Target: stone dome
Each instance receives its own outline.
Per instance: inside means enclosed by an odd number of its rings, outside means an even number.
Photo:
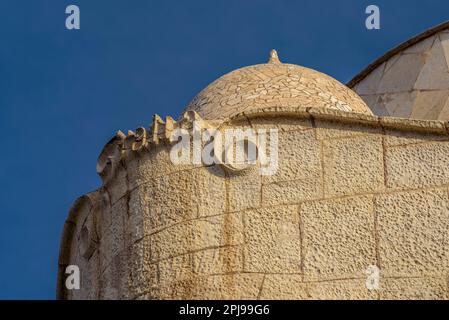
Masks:
[[[205,119],[212,120],[223,120],[244,111],[269,107],[295,107],[293,106],[327,108],[350,112],[362,113],[372,115],[371,110],[356,93],[338,81],[320,72],[296,65],[280,63],[276,51],[272,49],[268,63],[241,68],[226,74],[209,85],[194,98],[187,107],[185,111],[193,110]]]
[[[375,115],[385,117],[395,117],[428,120],[436,120],[449,121],[449,21],[448,21],[424,32],[406,41],[388,52],[367,67],[349,82],[348,86],[358,93],[371,109]]]

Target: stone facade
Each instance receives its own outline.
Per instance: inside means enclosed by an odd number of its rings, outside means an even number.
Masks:
[[[358,96],[337,81],[302,68],[281,64],[272,53],[271,63],[234,72],[213,84],[194,100],[179,120],[154,118],[151,129],[140,128],[126,135],[120,132],[105,147],[98,160],[97,170],[104,182],[101,188],[77,200],[64,227],[58,273],[58,297],[64,299],[447,299],[449,270],[449,124],[443,121],[402,119],[374,116]],[[257,164],[246,170],[234,171],[222,165],[174,165],[170,159],[172,144],[171,133],[177,128],[192,130],[194,120],[210,128],[271,128],[279,130],[279,168],[273,176],[261,175]],[[79,265],[81,272],[81,289],[71,291],[64,288],[66,265]],[[381,271],[380,288],[368,290],[366,269],[376,265]],[[265,86],[271,89],[269,98],[256,90]],[[300,82],[313,83],[310,93]],[[243,109],[238,109],[244,98],[248,102]],[[297,90],[287,79],[297,82]],[[273,76],[263,77],[269,69]],[[231,99],[228,90],[235,91]]]

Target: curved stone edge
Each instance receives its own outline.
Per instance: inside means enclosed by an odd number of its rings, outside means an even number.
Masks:
[[[314,107],[268,107],[270,108],[256,109],[240,113],[224,121],[205,121],[194,111],[185,112],[179,123],[168,116],[164,122],[157,114],[153,118],[153,122],[149,130],[142,128],[137,129],[136,132],[129,131],[127,136],[119,131],[116,136],[107,143],[100,154],[97,165],[97,171],[103,180],[103,186],[108,180],[113,178],[115,169],[133,153],[148,151],[154,146],[165,145],[172,143],[171,134],[177,128],[192,130],[194,121],[199,121],[203,128],[215,128],[237,124],[252,118],[271,117],[283,117],[302,118],[316,120],[329,120],[344,123],[351,123],[375,126],[385,129],[395,129],[403,131],[411,131],[425,133],[435,133],[449,136],[449,122],[434,120],[420,120],[390,117],[381,117],[357,113],[353,113],[332,109],[326,109]],[[77,199],[71,209],[64,225],[61,240],[58,266],[57,289],[57,299],[66,299],[66,292],[64,285],[64,273],[70,259],[74,234],[77,229],[77,225],[84,222],[79,215],[80,208],[87,203],[92,211],[97,202],[101,200],[101,188]]]
[[[330,120],[345,123],[355,123],[376,126],[386,129],[396,129],[404,131],[413,131],[444,134],[449,135],[449,122],[437,120],[423,120],[392,117],[380,117],[372,115],[348,112],[332,109],[327,109],[312,107],[293,107],[289,108],[283,107],[269,107],[271,108],[258,109],[240,113],[228,120],[229,124],[242,118],[255,118],[264,116],[274,117],[281,116],[303,117],[324,120]]]
[[[117,168],[135,153],[148,151],[155,146],[164,145],[170,145],[174,143],[172,133],[177,129],[192,130],[194,122],[200,123],[202,128],[216,128],[226,125],[231,125],[236,121],[250,117],[276,117],[281,116],[330,120],[345,123],[356,123],[381,127],[385,129],[394,129],[445,134],[449,134],[449,122],[434,120],[423,120],[389,117],[380,117],[372,115],[342,111],[328,108],[308,107],[288,107],[281,106],[250,110],[242,112],[225,120],[215,121],[202,119],[200,115],[194,111],[188,111],[184,113],[180,121],[176,121],[171,117],[167,117],[165,121],[156,114],[149,129],[141,127],[133,131],[128,131],[127,135],[120,131],[104,147],[97,160],[97,172],[105,183],[113,178]]]
[[[369,74],[382,64],[397,54],[429,37],[433,36],[439,32],[449,28],[449,21],[446,21],[415,36],[409,39],[390,50],[370,64],[361,71],[349,81],[346,85],[351,89],[357,85],[361,81],[366,78]]]
[[[81,224],[85,221],[80,219],[85,217],[80,217],[80,208],[87,204],[89,207],[89,212],[93,209],[96,203],[101,200],[100,190],[97,190],[82,196],[77,199],[70,209],[69,214],[64,224],[61,238],[58,262],[56,293],[56,299],[61,300],[67,299],[67,290],[65,290],[64,281],[65,268],[70,264],[70,259],[72,252],[72,246],[77,228],[78,224]]]
[[[222,107],[231,107],[223,114],[221,109],[222,105],[207,111],[209,103],[198,103],[204,98],[207,100],[209,96],[214,94],[214,91],[223,91],[215,87],[219,84],[229,84],[229,77],[234,77],[238,74],[244,75],[247,73],[263,74],[263,69],[261,70],[258,68],[267,68],[274,64],[280,68],[284,68],[285,76],[290,76],[290,68],[300,75],[301,80],[307,74],[306,78],[314,76],[326,81],[336,89],[345,89],[346,99],[336,98],[340,102],[339,107],[335,106],[335,109],[347,112],[358,112],[368,114],[373,114],[372,110],[358,94],[330,75],[323,72],[306,67],[290,63],[273,62],[251,65],[239,68],[229,72],[221,76],[208,85],[195,96],[188,104],[183,111],[195,111],[203,114],[205,118],[224,121],[238,113],[236,105],[225,105]],[[273,97],[272,101],[261,102],[267,106],[272,106],[277,103],[282,104],[281,102],[275,102]],[[245,99],[247,104],[244,108],[254,107],[254,101]],[[264,75],[272,80],[279,76],[274,76],[269,74]],[[286,98],[281,95],[277,98],[286,99],[294,99],[297,97]],[[233,95],[237,92],[228,92],[229,95]],[[292,86],[289,90],[296,90]],[[334,99],[336,97],[331,93]],[[350,109],[345,109],[346,106]]]
[[[129,130],[127,135],[120,131],[117,132],[116,136],[107,143],[99,155],[97,162],[96,170],[104,182],[108,181],[113,177],[116,170],[120,163],[130,157],[132,153],[147,151],[154,147],[161,145],[165,145],[174,143],[172,134],[176,129],[182,129],[192,131],[194,122],[200,123],[203,128],[209,128],[218,126],[218,122],[204,120],[194,111],[189,111],[184,113],[180,120],[176,121],[170,116],[166,117],[165,121],[158,115],[153,115],[153,121],[149,129],[142,127],[138,128],[134,131]]]

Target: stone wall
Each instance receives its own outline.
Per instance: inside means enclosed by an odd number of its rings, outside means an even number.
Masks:
[[[271,109],[238,116],[226,123],[228,127],[279,128],[279,169],[274,176],[261,176],[257,168],[238,173],[227,171],[220,166],[174,166],[169,159],[170,145],[162,143],[142,152],[131,152],[124,161],[113,163],[114,169],[101,189],[77,201],[66,224],[61,252],[58,294],[60,298],[141,299],[448,299],[449,239],[449,139],[447,123],[435,121],[414,121],[304,108],[290,111]],[[82,275],[82,291],[68,291],[64,289],[63,269],[68,264],[80,265]],[[381,269],[380,288],[372,291],[366,288],[367,268],[373,264]]]

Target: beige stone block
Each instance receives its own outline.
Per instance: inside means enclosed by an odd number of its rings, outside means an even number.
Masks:
[[[159,286],[162,287],[167,286],[174,282],[183,281],[193,278],[195,275],[193,261],[193,254],[186,254],[163,260],[158,263],[159,279]]]
[[[319,172],[314,176],[308,179],[275,183],[262,186],[262,205],[265,207],[278,205],[293,204],[299,203],[304,201],[318,199],[323,197],[323,190],[321,173]]]
[[[391,147],[403,145],[425,143],[437,141],[445,141],[449,140],[449,136],[445,134],[441,134],[428,132],[421,132],[409,130],[408,131],[402,130],[396,130],[386,129],[385,131],[384,142],[386,147]]]
[[[297,131],[312,129],[313,127],[310,119],[297,117],[275,116],[277,117],[268,117],[252,118],[251,120],[252,128],[255,130],[263,129],[267,130],[267,134],[271,129],[276,129],[280,132]]]
[[[379,295],[377,291],[373,290],[371,291],[366,288],[366,281],[362,279],[339,280],[327,282],[302,282],[300,275],[266,275],[260,299],[275,300],[377,300]]]
[[[199,217],[213,216],[225,213],[226,207],[226,189],[225,174],[223,170],[220,166],[212,166],[212,167],[193,169],[193,182],[192,180],[193,189],[192,196],[193,204],[196,208],[198,218]]]
[[[136,188],[135,187],[152,179],[165,176],[175,172],[183,171],[195,168],[195,166],[191,164],[173,164],[170,158],[170,151],[173,145],[164,145],[162,144],[158,146],[151,146],[149,150],[141,150],[138,155],[133,155],[133,160],[128,164],[129,180],[130,189]]]
[[[99,299],[102,300],[115,300],[119,298],[119,290],[118,288],[113,286],[113,283],[115,274],[112,273],[112,268],[110,265],[103,273],[100,277],[99,280]],[[80,297],[81,300],[85,297]]]
[[[322,140],[353,137],[370,134],[381,134],[381,128],[373,126],[360,124],[361,123],[344,123],[336,121],[326,121],[316,120],[316,131],[317,139]]]
[[[368,124],[374,123],[378,121],[378,117],[372,114],[372,112],[367,113],[365,112],[353,112],[346,110],[341,110],[333,108],[325,107],[312,107],[308,109],[308,113],[316,120],[320,120],[333,121],[337,118],[341,118],[345,123],[351,122],[370,123]]]
[[[308,292],[311,300],[316,300],[376,300],[379,298],[379,294],[377,290],[369,290],[366,286],[366,279],[360,279],[339,280],[328,282],[313,282],[308,284]]]
[[[248,272],[289,273],[299,273],[301,261],[300,256],[300,236],[298,206],[281,206],[279,207],[253,210],[245,213],[244,220],[245,227],[244,270]]]
[[[168,226],[198,217],[197,208],[194,202],[194,188],[193,171],[181,171],[183,172],[174,173],[170,175],[157,178],[144,185],[146,196],[148,203],[150,224],[151,232]]]
[[[380,262],[383,276],[391,277],[409,277],[433,274],[441,274],[448,270],[449,264],[449,239],[448,235],[449,223],[449,202],[447,189],[407,192],[380,196],[375,199],[375,206],[378,222],[379,246]]]
[[[194,295],[194,299],[228,300],[256,300],[260,293],[264,275],[260,274],[232,274],[228,275],[207,276],[199,287],[198,285]]]
[[[401,130],[412,130],[421,132],[424,131],[429,132],[446,134],[445,121],[435,120],[406,119],[393,117],[384,117],[378,119],[382,127],[386,129]]]
[[[382,141],[380,136],[365,136],[349,139],[333,140],[323,141],[323,147],[324,169],[325,195],[330,196],[339,196],[381,191],[384,187],[383,158],[383,154]]]
[[[306,179],[314,175],[321,170],[320,153],[320,144],[315,138],[315,134],[313,130],[303,131],[284,132],[279,133],[279,144],[278,153],[279,167],[275,175],[271,176],[263,176],[263,182],[266,183],[279,182]]]
[[[217,166],[213,166],[178,172],[155,179],[144,185],[138,188],[146,195],[141,195],[138,205],[142,207],[136,212],[144,212],[144,232],[148,234],[165,227],[178,223],[200,217],[223,214],[226,209],[226,191],[224,174],[221,168]]]
[[[128,275],[128,285],[129,295],[131,299],[157,288],[159,286],[158,265],[151,262],[150,252],[151,244],[148,238],[145,238],[131,246],[128,256],[128,265],[127,269]]]
[[[388,93],[409,91],[412,90],[423,66],[425,62],[424,54],[409,54],[405,55],[401,55],[395,62],[391,64],[391,68],[388,65],[378,89],[378,93]]]
[[[243,251],[241,247],[224,247],[222,248],[212,249],[196,252],[192,254],[192,263],[194,272],[199,275],[208,275],[232,273],[240,272],[243,268]]]
[[[306,203],[302,205],[300,210],[301,218],[301,225],[303,236],[302,251],[304,276],[306,281],[318,281],[349,278],[365,277],[365,273],[368,267],[376,264],[375,241],[375,229],[372,196]]]
[[[277,275],[266,275],[264,280],[260,298],[262,300],[306,300],[310,298],[308,291],[308,285],[305,283],[303,283],[300,275],[295,275],[279,274]]]
[[[448,299],[446,278],[410,278],[396,279],[386,278],[381,281],[380,290],[380,298],[383,300],[446,300]]]
[[[229,208],[230,212],[234,212],[252,208],[260,207],[262,179],[258,167],[253,167],[246,171],[234,173],[229,173]]]
[[[241,214],[229,214],[200,219],[179,224],[173,226],[156,233],[150,236],[151,242],[151,257],[153,262],[189,253],[190,252],[230,245],[240,245],[243,241],[243,224]]]
[[[433,143],[412,145],[393,148],[389,148],[386,153],[387,186],[390,188],[415,188],[429,186],[436,186],[449,183],[449,142],[435,142]]]
[[[157,288],[150,293],[142,296],[138,299],[142,299],[149,300],[147,299],[160,300],[198,300],[202,298],[199,298],[197,293],[199,289],[205,281],[203,278],[191,277],[184,280],[176,281],[171,282]]]
[[[159,277],[159,285],[163,287],[169,285],[174,282],[185,281],[194,277],[232,273],[234,273],[242,270],[242,250],[238,247],[231,246],[213,249],[208,249],[186,254],[163,260],[158,263]]]

